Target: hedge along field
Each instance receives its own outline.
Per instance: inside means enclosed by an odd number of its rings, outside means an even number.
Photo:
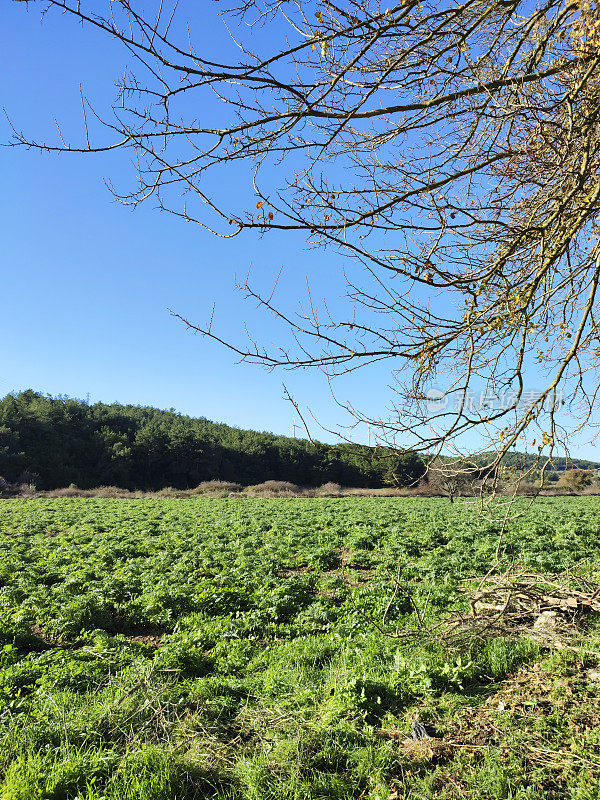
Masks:
[[[600,644],[594,620],[586,627],[582,650],[543,653],[531,639],[473,641],[459,649],[425,631],[415,637],[393,638],[418,626],[415,604],[424,626],[433,625],[451,608],[467,609],[464,579],[486,573],[497,551],[499,523],[476,517],[471,502],[416,498],[256,499],[184,500],[29,499],[0,502],[0,796],[4,800],[139,800],[331,798],[470,797],[600,797],[600,683],[585,678],[600,663],[594,654]],[[536,571],[556,572],[568,567],[600,573],[600,498],[549,498],[520,504],[505,541],[519,561]],[[462,741],[454,750],[418,761],[401,751],[396,738],[380,735],[381,729],[409,734],[413,716],[435,724],[441,741]],[[393,593],[397,575],[406,591]],[[530,748],[533,735],[546,746]]]

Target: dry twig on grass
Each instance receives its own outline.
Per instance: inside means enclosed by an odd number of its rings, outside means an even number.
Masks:
[[[483,636],[510,636],[529,635],[542,645],[561,648],[576,638],[583,620],[593,611],[600,611],[600,585],[585,577],[573,575],[569,572],[556,575],[543,575],[522,570],[521,572],[510,572],[500,577],[488,577],[479,583],[477,590],[467,595],[471,613],[456,611],[446,620],[441,630],[443,637],[452,639],[466,635]]]

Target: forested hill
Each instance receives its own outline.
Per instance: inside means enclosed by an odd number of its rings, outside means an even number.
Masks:
[[[415,455],[399,456],[390,452],[352,445],[314,446],[306,440],[250,431],[149,407],[96,403],[91,405],[75,399],[46,396],[29,390],[18,394],[9,394],[0,401],[0,475],[9,481],[27,480],[33,473],[39,488],[50,489],[75,484],[84,489],[108,484],[130,489],[191,488],[206,480],[219,479],[250,485],[273,479],[290,481],[305,486],[317,486],[329,481],[348,486],[376,488],[390,484],[410,485],[424,472],[423,462]]]
[[[546,469],[547,472],[562,472],[574,469],[579,469],[595,471],[600,469],[600,462],[576,458],[567,457],[563,455],[554,455]],[[518,471],[527,471],[533,469],[539,469],[545,462],[545,458],[517,451],[506,454],[503,458],[502,462],[505,467],[510,467]],[[484,453],[474,457],[474,460],[483,465],[493,460],[494,453]]]

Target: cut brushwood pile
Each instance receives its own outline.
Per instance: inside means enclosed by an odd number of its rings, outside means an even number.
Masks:
[[[528,635],[544,646],[561,648],[574,640],[585,618],[592,612],[600,611],[600,584],[587,578],[567,573],[555,575],[542,575],[529,572],[487,578],[479,583],[476,590],[467,593],[470,609],[469,613],[455,612],[445,621],[443,628],[445,637],[451,638],[472,635],[487,637]]]

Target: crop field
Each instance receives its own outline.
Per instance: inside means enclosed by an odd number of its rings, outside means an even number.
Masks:
[[[9,500],[0,502],[0,800],[188,800],[206,798],[240,800],[332,798],[600,798],[600,627],[590,614],[576,644],[559,650],[544,648],[531,637],[482,636],[458,642],[444,637],[438,624],[445,615],[470,609],[465,593],[499,556],[539,573],[600,574],[600,498],[541,498],[530,508],[523,502],[499,548],[500,522],[477,517],[470,502],[415,498],[110,500],[102,499]],[[431,726],[432,739],[410,745],[413,717]]]

